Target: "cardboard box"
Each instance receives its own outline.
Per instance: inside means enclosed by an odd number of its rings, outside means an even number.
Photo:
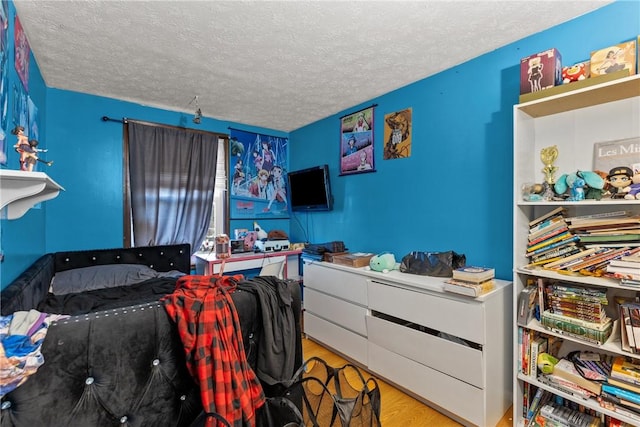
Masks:
[[[636,74],[636,39],[626,42],[591,52],[591,75],[592,77],[610,74],[619,71],[626,69],[630,75]]]
[[[587,79],[590,75],[590,61],[583,61],[575,64],[571,66],[566,66],[562,68],[563,84],[566,84]]]
[[[562,62],[560,53],[557,49],[553,48],[546,51],[535,54],[521,59],[520,69],[520,94],[536,92],[562,84]]]
[[[369,260],[375,255],[371,253],[352,253],[354,254],[335,255],[333,258],[333,263],[353,267],[364,267],[369,265]]]

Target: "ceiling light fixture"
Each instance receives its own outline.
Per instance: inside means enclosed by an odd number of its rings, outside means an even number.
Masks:
[[[193,123],[197,124],[201,124],[202,112],[198,103],[198,96],[196,95],[189,104],[190,106],[195,100],[195,105],[196,109],[194,114]]]

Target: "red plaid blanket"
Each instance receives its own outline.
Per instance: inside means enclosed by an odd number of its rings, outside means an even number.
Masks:
[[[191,276],[182,276],[177,282],[175,291],[162,299],[165,309],[177,325],[186,355],[188,369],[200,386],[203,409],[209,413],[216,412],[221,415],[234,426],[242,426],[243,419],[251,426],[256,425],[256,410],[264,404],[265,396],[259,380],[247,362],[237,312],[229,294],[235,290],[237,282],[243,279],[243,275],[229,276]],[[212,417],[207,417],[206,427],[215,427],[217,421]]]

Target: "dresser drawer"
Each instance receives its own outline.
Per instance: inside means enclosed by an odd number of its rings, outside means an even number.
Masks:
[[[304,282],[305,288],[310,288],[335,296],[339,298],[366,306],[367,302],[367,282],[365,277],[360,275],[328,267],[319,266],[314,264],[305,264],[304,269]]]
[[[484,388],[484,382],[482,361],[483,357],[481,350],[448,340],[413,328],[409,325],[404,326],[378,317],[366,316],[367,328],[369,341],[377,345],[428,367],[466,382],[479,388]]]
[[[367,362],[367,339],[359,335],[316,316],[305,310],[304,317],[305,334],[334,349],[346,356],[366,366]]]
[[[390,351],[369,341],[368,348],[368,369],[416,394],[426,400],[476,425],[484,425],[484,394],[482,390],[448,375],[427,367],[407,358]]]
[[[415,323],[480,344],[485,344],[484,330],[485,326],[485,316],[483,304],[469,299],[442,294],[418,292],[376,282],[371,280],[368,285],[368,305],[370,309]]]
[[[367,334],[365,317],[367,312],[366,308],[325,294],[306,287],[304,297],[304,310],[324,319],[364,336],[368,335]]]

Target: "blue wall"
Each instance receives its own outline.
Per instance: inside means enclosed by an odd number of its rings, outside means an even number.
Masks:
[[[494,266],[498,278],[512,278],[512,161],[513,105],[519,102],[519,60],[528,55],[555,47],[562,53],[564,65],[590,59],[590,51],[635,38],[640,34],[640,1],[618,2],[576,19],[501,48],[433,76],[364,103],[292,132],[290,138],[292,148],[290,166],[292,170],[325,163],[329,164],[335,203],[335,211],[297,215],[298,220],[290,223],[293,240],[309,240],[317,243],[342,239],[350,250],[372,252],[391,251],[399,259],[412,250],[454,250],[467,254],[467,263]],[[375,111],[374,134],[376,172],[359,175],[338,176],[340,117],[373,104],[378,104]],[[411,158],[382,161],[384,115],[410,107],[414,110]]]
[[[522,57],[553,47],[559,48],[565,64],[589,59],[590,51],[637,37],[640,32],[640,2],[620,1],[574,20],[506,46],[436,75],[366,102],[290,133],[290,170],[326,163],[330,165],[335,204],[334,211],[295,215],[291,220],[272,220],[261,224],[264,228],[288,230],[292,241],[324,242],[342,239],[351,251],[392,251],[398,258],[412,250],[455,250],[466,254],[469,263],[495,266],[499,278],[511,278],[512,243],[512,106],[519,101],[519,62]],[[32,57],[30,83],[30,94],[40,109],[41,145],[49,150],[48,157],[56,163],[45,171],[66,189],[59,197],[31,210],[19,220],[0,220],[0,246],[6,258],[0,266],[0,284],[3,288],[41,254],[57,250],[120,247],[122,243],[122,126],[116,123],[100,121],[102,116],[123,117],[182,126],[190,124],[191,116],[106,98],[47,88]],[[338,177],[339,116],[378,103],[375,113],[376,173]],[[407,159],[382,161],[383,115],[409,107],[413,109],[413,155]],[[229,127],[281,136],[287,133],[205,118],[197,128],[227,134]],[[13,66],[13,4],[9,1],[9,86],[20,84]],[[17,154],[9,151],[8,168],[17,169]],[[231,228],[250,228],[253,221],[233,221]]]
[[[0,283],[3,287],[18,274],[46,251],[46,225],[47,203],[43,203],[28,211],[23,217],[13,220],[0,219],[0,252],[5,256],[0,265]],[[16,137],[9,132],[17,123],[26,127],[26,123],[20,123],[13,113],[13,107],[15,100],[14,87],[23,88],[15,68],[14,51],[14,25],[15,9],[12,2],[8,2],[8,43],[6,53],[7,57],[0,65],[7,74],[8,103],[6,128],[0,130],[6,133],[5,150],[7,157],[7,163],[1,168],[19,169],[19,154],[12,148],[16,141]],[[46,125],[47,108],[46,107],[47,89],[32,52],[30,56],[29,78],[28,83],[29,95],[34,105],[38,108],[39,148],[44,149],[49,148]],[[38,166],[41,171],[43,166]]]

